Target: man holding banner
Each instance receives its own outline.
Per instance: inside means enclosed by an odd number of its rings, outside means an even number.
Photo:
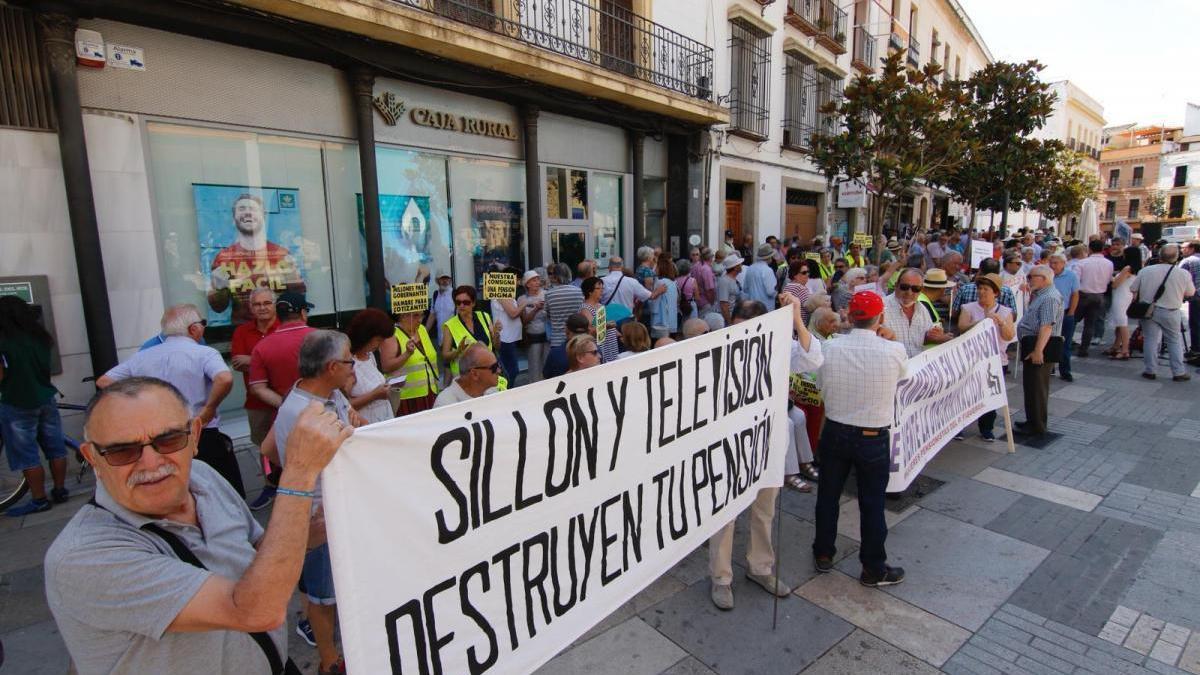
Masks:
[[[884,311],[884,302],[874,293],[860,290],[851,300],[848,312],[854,327],[849,334],[825,344],[826,356],[820,370],[820,381],[825,403],[826,423],[820,439],[819,452],[822,463],[815,514],[816,534],[813,545],[814,565],[819,573],[832,571],[841,493],[852,467],[856,474],[862,546],[859,555],[862,566],[860,584],[873,587],[898,584],[904,580],[904,569],[886,565],[884,503],[890,470],[890,445],[889,428],[893,422],[897,384],[905,373],[907,353],[900,343],[887,340],[877,334]]]
[[[761,489],[750,506],[750,535],[747,553],[747,577],[770,593],[784,598],[793,590],[777,577],[775,556],[771,540],[771,530],[779,487],[774,486]],[[720,610],[731,610],[734,606],[732,583],[733,572],[731,559],[736,518],[714,534],[709,541],[709,561],[711,584],[711,600]],[[780,295],[780,303],[791,305],[795,338],[791,345],[790,372],[797,373],[816,371],[822,365],[822,350],[820,341],[813,338],[804,323],[800,303],[791,295]],[[740,301],[731,312],[733,325],[757,318],[767,313],[766,307],[757,301]]]

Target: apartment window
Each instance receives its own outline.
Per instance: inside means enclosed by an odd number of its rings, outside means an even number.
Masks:
[[[1187,165],[1176,166],[1173,187],[1183,187],[1187,185]]]
[[[891,16],[894,18],[900,16],[900,0],[892,0],[891,7]]]
[[[1140,199],[1131,199],[1129,203],[1128,216],[1129,219],[1135,219],[1139,218]]]
[[[832,134],[838,131],[835,127],[835,116],[820,111],[829,103],[838,100],[842,97],[844,80],[833,74],[818,71],[817,78],[817,126],[819,131],[824,134]]]
[[[783,146],[794,149],[804,149],[810,146],[810,139],[817,126],[817,85],[815,63],[802,55],[787,53],[785,57],[785,107],[783,125]]]
[[[1169,201],[1168,214],[1169,218],[1182,218],[1184,213],[1184,207],[1185,195],[1176,195],[1170,197]]]
[[[947,76],[949,74],[950,56],[950,46],[947,42],[944,47],[944,51],[942,64],[946,72]]]
[[[1108,185],[1108,189],[1116,189],[1119,184],[1119,179],[1120,173],[1119,169],[1112,169],[1109,174]]]
[[[766,139],[769,117],[769,88],[771,53],[770,49],[771,41],[770,35],[741,20],[734,20],[730,24],[731,87],[729,101],[731,116],[731,130],[760,139]]]
[[[936,62],[937,60],[937,49],[941,44],[937,30],[933,29],[931,33],[931,61]]]
[[[1105,214],[1104,219],[1108,221],[1114,220],[1116,211],[1116,201],[1106,201],[1105,208]]]
[[[1143,183],[1144,167],[1138,166],[1133,168],[1133,173],[1131,181],[1131,187],[1140,187]]]
[[[955,58],[954,78],[957,80],[961,79],[961,58],[957,56]]]

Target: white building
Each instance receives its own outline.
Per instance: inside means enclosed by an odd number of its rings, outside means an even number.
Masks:
[[[811,134],[827,123],[818,108],[841,92],[848,78],[876,71],[885,49],[906,50],[910,66],[921,67],[932,60],[943,65],[949,77],[964,78],[993,60],[980,35],[956,0],[891,0],[890,4],[866,0],[708,0],[701,11],[696,0],[659,0],[654,7],[655,17],[681,13],[705,19],[704,34],[691,36],[714,46],[714,86],[719,100],[730,108],[731,124],[717,126],[710,132],[707,153],[708,191],[706,240],[719,243],[726,228],[739,240],[745,234],[760,242],[769,235],[807,239],[819,234],[821,209],[830,208],[830,233],[839,235],[866,227],[865,208],[837,208],[837,190],[827,201],[825,179],[805,156]],[[921,187],[911,199],[901,200],[896,215],[900,222],[927,226],[945,223],[952,212],[947,194]],[[683,31],[679,18],[672,27]]]
[[[1164,228],[1182,225],[1200,225],[1200,104],[1189,103],[1186,108],[1183,132],[1174,142],[1168,142],[1161,160],[1157,187],[1165,196],[1167,215],[1160,220]]]

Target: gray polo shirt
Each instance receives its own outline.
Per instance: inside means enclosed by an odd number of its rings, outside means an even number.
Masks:
[[[346,426],[350,424],[349,415],[350,403],[340,390],[334,390],[330,398],[326,399],[306,391],[294,385],[278,410],[274,424],[276,444],[281,465],[286,467],[286,446],[288,438],[301,412],[312,402],[320,403],[328,410],[333,411]],[[319,503],[322,490],[322,483],[319,477],[314,488],[318,496],[313,502],[314,508]]]
[[[235,580],[250,566],[264,531],[228,482],[203,462],[192,461],[189,487],[195,499],[199,527],[138,515],[117,504],[98,482],[94,499],[102,508],[84,506],[69,522],[47,551],[44,568],[47,600],[79,674],[101,673],[229,673],[266,674],[271,671],[264,653],[248,634],[234,631],[165,632],[211,573]],[[208,572],[178,559],[163,539],[139,527],[151,522],[178,536],[208,568]],[[282,658],[286,660],[286,625],[270,632]]]

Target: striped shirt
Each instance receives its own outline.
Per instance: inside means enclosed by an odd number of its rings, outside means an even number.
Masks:
[[[573,314],[578,313],[583,303],[583,295],[580,288],[567,284],[556,284],[544,292],[545,302],[545,312],[547,320],[549,340],[552,347],[565,343],[565,321]]]

